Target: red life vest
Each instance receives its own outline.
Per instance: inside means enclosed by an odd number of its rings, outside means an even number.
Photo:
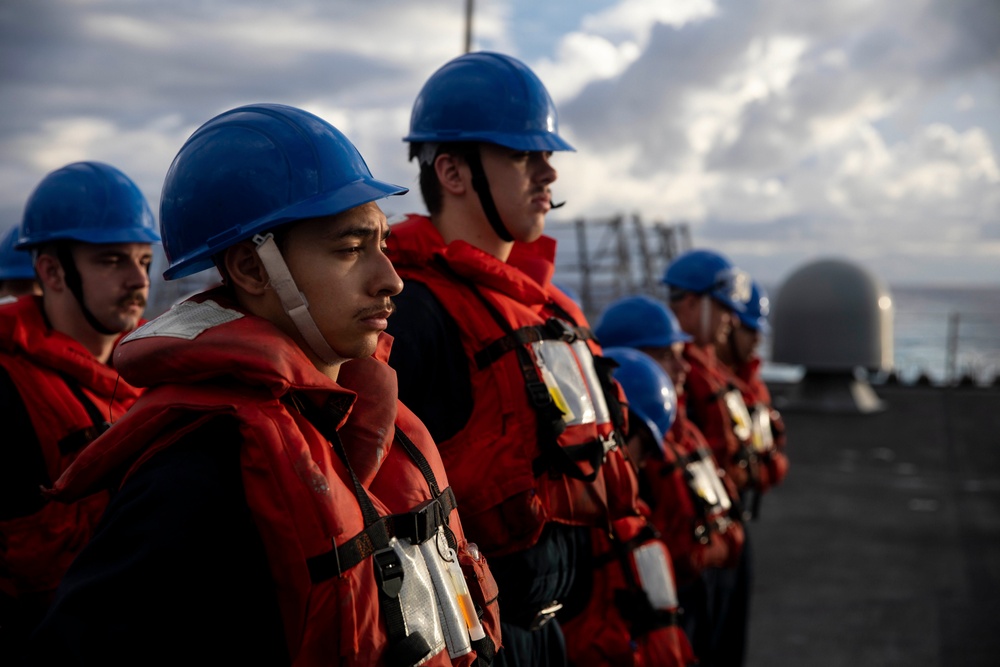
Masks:
[[[614,416],[593,361],[601,350],[585,328],[586,320],[576,304],[549,283],[556,244],[546,236],[531,244],[516,244],[506,263],[460,240],[447,245],[427,217],[413,216],[394,226],[388,241],[390,258],[402,279],[425,284],[457,325],[470,372],[473,402],[472,418],[457,434],[438,445],[463,510],[470,537],[489,554],[507,554],[534,545],[547,521],[576,525],[607,524],[610,518],[635,514],[636,479],[617,448]],[[613,405],[621,389],[608,378]],[[560,384],[568,379],[576,382],[571,390]]]
[[[746,405],[750,408],[756,428],[767,430],[758,436],[755,428],[755,446],[760,464],[758,470],[757,486],[760,491],[765,491],[782,482],[787,474],[789,463],[785,450],[786,444],[785,426],[781,415],[773,406],[770,393],[760,374],[761,361],[759,357],[754,357],[745,363],[739,365],[731,375],[731,382],[742,391]],[[756,441],[758,437],[766,441],[758,445]]]
[[[98,362],[84,346],[71,337],[51,329],[44,319],[41,297],[25,297],[0,307],[0,366],[8,373],[21,396],[40,446],[50,480],[56,480],[84,447],[106,428],[106,420],[118,420],[141,392],[118,377],[116,369]],[[100,491],[71,504],[49,503],[33,514],[0,522],[0,590],[12,597],[54,590],[71,562],[89,538],[107,503],[108,494]]]
[[[237,419],[242,437],[241,463],[246,499],[265,548],[279,602],[289,652],[293,665],[384,665],[392,631],[376,575],[387,540],[407,526],[434,532],[443,519],[461,537],[457,516],[447,504],[447,477],[427,442],[412,447],[426,453],[423,465],[432,472],[426,479],[414,459],[392,454],[401,439],[394,431],[395,409],[365,413],[353,407],[355,395],[317,371],[297,346],[268,321],[241,313],[229,302],[223,289],[195,297],[129,336],[116,351],[116,365],[137,384],[151,387],[119,423],[91,445],[55,484],[54,496],[71,499],[98,484],[119,484],[153,455],[222,413]],[[388,397],[379,404],[397,405],[381,361],[370,359],[353,382],[367,396]],[[352,475],[372,481],[384,474],[406,490],[391,500],[393,508],[373,494],[356,492]],[[423,665],[471,664],[475,653],[451,660],[445,647],[433,644]],[[424,501],[421,527],[410,513],[393,523],[389,514],[415,497]],[[378,432],[384,455],[370,459],[361,455]]]
[[[646,478],[651,496],[647,499],[651,509],[650,519],[670,550],[678,583],[685,584],[697,579],[706,567],[733,567],[737,561],[743,544],[744,535],[738,512],[726,509],[710,502],[699,488],[701,482],[692,471],[691,463],[710,467],[716,475],[720,472],[708,449],[704,438],[696,426],[688,420],[680,406],[676,418],[665,439],[665,456],[663,460],[650,459],[645,462],[643,473]],[[720,479],[728,496],[736,497],[736,488],[724,479]]]
[[[425,504],[438,494],[438,489],[448,488],[448,478],[436,445],[423,423],[403,404],[396,401],[394,429],[380,428],[385,419],[349,420],[341,429],[344,442],[352,442],[352,463],[375,451],[379,462],[360,466],[362,470],[375,467],[375,474],[365,486],[394,513],[404,513]],[[501,639],[497,584],[478,545],[468,543],[457,511],[451,511],[447,518],[456,540],[459,559],[472,598],[481,615],[480,620],[491,645],[485,647],[472,642],[476,652],[492,654],[501,646]],[[373,359],[354,360],[342,365],[337,384],[358,391],[353,411],[360,414],[376,414],[392,405],[396,394],[395,371],[385,363],[390,355],[392,337],[383,333]],[[405,433],[430,467],[436,490],[425,484],[413,484],[414,462],[402,447],[392,446],[394,430]],[[378,391],[366,390],[382,375],[387,376],[378,383],[382,388]],[[468,661],[471,665],[475,654],[470,654]],[[465,664],[463,660],[454,664]]]
[[[717,358],[713,348],[698,346],[690,342],[685,344],[684,356],[691,368],[685,383],[685,392],[687,400],[687,415],[703,434],[719,465],[733,481],[740,491],[751,484],[752,463],[751,426],[748,412],[738,389],[730,383],[728,375]]]
[[[655,537],[644,517],[627,517],[613,522],[613,542],[605,531],[595,529],[591,531],[594,558],[593,587],[587,606],[574,618],[559,621],[566,640],[567,653],[570,664],[594,666],[648,666],[683,667],[694,662],[694,655],[688,640],[678,624],[678,610],[673,575],[669,564],[670,556],[664,543]],[[652,582],[665,574],[670,581]]]

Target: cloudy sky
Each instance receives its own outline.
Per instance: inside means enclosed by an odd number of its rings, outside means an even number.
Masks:
[[[569,202],[551,221],[638,214],[644,221],[689,224],[695,245],[719,248],[768,284],[776,282],[807,261],[828,255],[854,259],[892,283],[1000,283],[1000,1],[985,0],[477,0],[472,48],[502,51],[523,59],[539,73],[559,106],[561,132],[579,151],[557,156],[556,198]],[[88,158],[112,163],[134,178],[156,209],[162,179],[177,149],[197,126],[222,111],[248,102],[280,102],[302,107],[327,118],[353,139],[377,177],[415,187],[415,166],[406,162],[404,143],[412,101],[429,74],[464,48],[465,0],[170,0],[0,0],[0,229],[19,221],[26,198],[44,174],[69,162]],[[424,210],[418,193],[385,202],[388,213]]]

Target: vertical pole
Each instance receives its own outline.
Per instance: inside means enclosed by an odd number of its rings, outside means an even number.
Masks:
[[[465,23],[465,34],[464,53],[468,53],[471,51],[472,43],[472,28],[474,7],[473,9],[474,0],[466,0]]]
[[[593,297],[592,292],[590,259],[588,253],[586,226],[585,221],[583,218],[576,220],[575,225],[577,236],[578,263],[581,274],[581,293],[582,307],[588,319],[591,319],[593,308]]]
[[[644,226],[638,213],[633,215],[633,220],[635,231],[635,236],[639,251],[642,264],[642,288],[645,293],[650,294],[654,289],[658,276],[654,276],[653,258],[648,245],[645,226]]]
[[[957,382],[958,378],[957,371],[957,357],[959,324],[960,318],[958,312],[953,312],[949,314],[947,340],[947,357],[946,366],[947,380],[949,384],[953,384]]]

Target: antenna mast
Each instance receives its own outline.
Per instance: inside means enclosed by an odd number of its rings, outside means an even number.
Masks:
[[[473,6],[474,4],[474,0],[466,0],[465,40],[464,49],[464,53],[468,53],[471,51],[472,41]]]

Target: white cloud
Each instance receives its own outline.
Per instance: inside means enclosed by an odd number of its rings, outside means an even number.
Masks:
[[[713,16],[717,11],[716,3],[712,0],[674,0],[670,2],[659,0],[624,0],[607,9],[586,17],[582,22],[581,29],[585,32],[638,43],[644,47],[649,36],[650,26],[656,22],[679,27],[689,22],[703,19]]]
[[[518,54],[517,46],[531,42],[531,63],[558,102],[563,133],[581,152],[557,157],[556,198],[569,200],[559,218],[637,213],[647,220],[688,221],[699,243],[717,244],[773,273],[802,258],[829,250],[882,262],[897,275],[978,275],[995,280],[1000,227],[1000,57],[994,35],[1000,8],[994,0],[822,0],[806,3],[794,0],[588,0],[558,8],[517,0],[476,4],[475,45]],[[464,7],[455,0],[290,1],[277,6],[265,0],[160,3],[107,0],[38,0],[4,5],[0,24],[0,214],[14,216],[44,172],[75,159],[104,159],[133,176],[152,199],[177,148],[196,126],[225,109],[250,102],[273,101],[302,106],[332,121],[356,142],[377,177],[414,187],[416,168],[405,160],[404,135],[414,97],[427,76],[462,49]],[[423,208],[417,193],[385,203],[391,211]]]

